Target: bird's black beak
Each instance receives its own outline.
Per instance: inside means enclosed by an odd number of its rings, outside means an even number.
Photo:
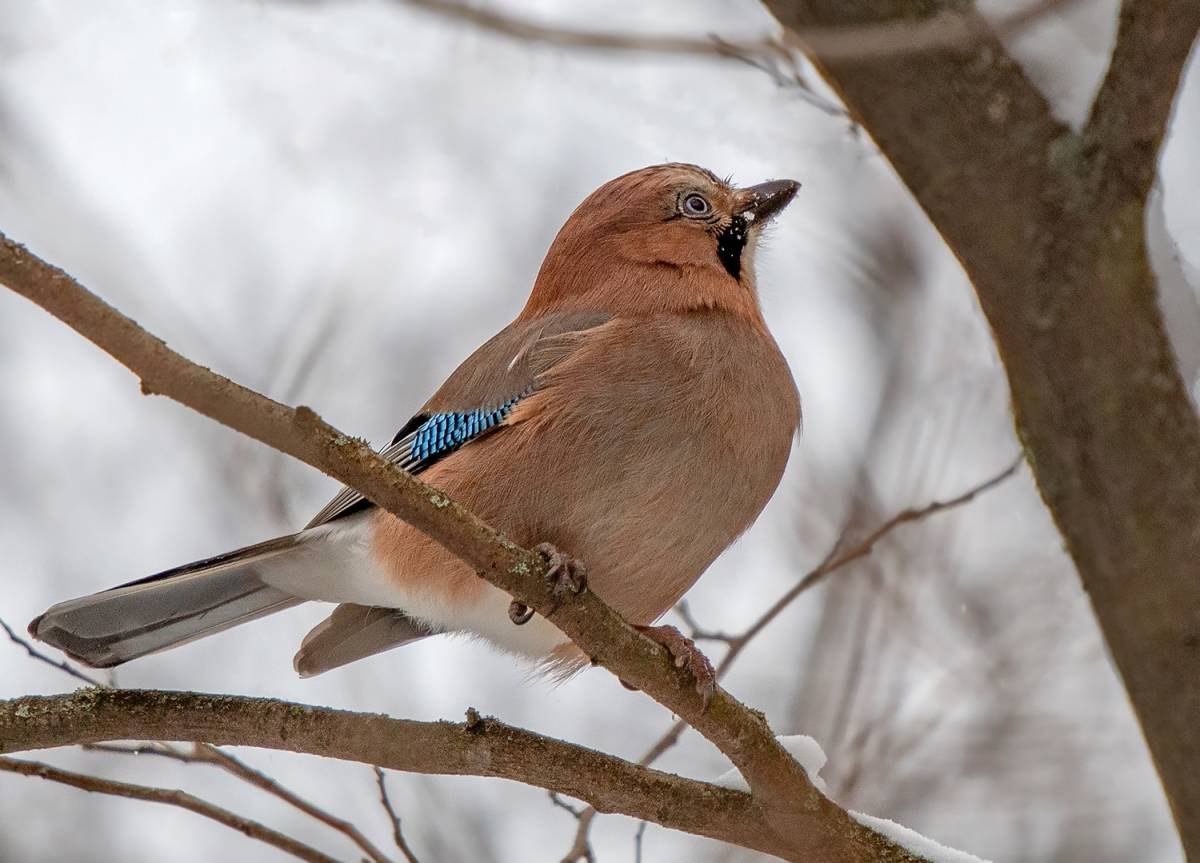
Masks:
[[[732,217],[717,234],[717,253],[727,272],[735,279],[740,280],[742,269],[742,253],[755,228],[769,221],[791,202],[800,187],[799,182],[792,180],[774,180],[739,190],[735,195]]]
[[[735,215],[742,217],[748,226],[766,222],[783,210],[793,199],[800,187],[800,182],[788,179],[773,180],[740,190],[737,194]]]

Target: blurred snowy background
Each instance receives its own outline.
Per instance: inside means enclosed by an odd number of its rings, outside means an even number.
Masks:
[[[1005,380],[970,285],[867,137],[836,111],[738,61],[591,52],[508,40],[392,2],[95,2],[0,0],[0,229],[66,269],[190,357],[285,402],[311,404],[339,427],[383,443],[458,362],[518,311],[548,243],[574,204],[607,178],[653,162],[691,160],[744,183],[788,176],[804,185],[759,258],[764,307],[805,397],[806,428],[780,491],[756,526],[715,565],[688,597],[693,614],[706,628],[740,631],[819,559],[844,530],[859,536],[902,509],[956,494],[1002,469],[1016,454]],[[765,711],[778,733],[811,733],[830,755],[824,773],[834,798],[997,861],[1175,862],[1182,859],[1147,752],[1062,546],[1025,470],[968,506],[898,530],[865,559],[803,596],[753,642],[726,681],[733,693]],[[32,305],[0,290],[0,540],[4,562],[0,616],[19,628],[51,603],[298,527],[336,490],[332,481],[163,399],[143,397],[133,376]],[[636,760],[673,718],[601,670],[553,687],[479,644],[441,637],[304,682],[290,670],[295,644],[327,609],[306,607],[119,669],[119,684],[266,695],[422,719],[461,718],[466,707]],[[283,855],[188,813],[0,775],[0,861],[276,859]],[[538,790],[501,781],[393,775],[390,784],[414,851],[428,861],[557,861],[570,846],[576,823]],[[1192,378],[1200,361],[1200,316],[1186,280],[1199,269],[1200,64],[1193,61],[1163,165],[1164,184],[1151,236],[1181,360]],[[1080,121],[1106,64],[1116,22],[1113,0],[1081,0],[1014,39],[1010,46],[1064,119]],[[747,39],[774,31],[771,19],[754,0],[542,2],[504,7],[569,26]],[[349,860],[345,840],[274,800],[205,767],[59,750],[44,757],[72,769],[192,790]],[[349,818],[385,847],[390,835],[368,767],[248,750],[246,760]],[[72,681],[0,642],[0,697],[68,689]],[[755,855],[650,827],[642,860],[753,860]],[[591,831],[598,861],[634,860],[636,821],[602,815]],[[704,778],[728,769],[717,752],[690,732],[659,766]],[[1011,0],[988,0],[988,13],[1011,12]]]

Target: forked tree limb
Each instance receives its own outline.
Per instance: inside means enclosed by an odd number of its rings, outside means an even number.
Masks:
[[[948,48],[863,63],[810,48],[812,57],[928,215],[970,277],[993,332],[1010,383],[1016,425],[1044,499],[1063,535],[1129,694],[1172,808],[1189,861],[1200,861],[1200,453],[1200,425],[1163,326],[1145,242],[1146,203],[1181,75],[1200,30],[1200,4],[1193,0],[1124,0],[1113,57],[1085,127],[1078,134],[1055,119],[1044,99],[994,36],[963,50]],[[842,0],[763,0],[783,25],[799,34],[812,27],[855,26],[921,16],[967,5],[957,0],[846,2]]]
[[[35,777],[73,787],[84,791],[167,805],[187,810],[217,822],[250,838],[263,842],[307,863],[338,863],[338,861],[313,847],[272,829],[254,820],[180,790],[145,786],[65,770],[43,763],[0,756],[0,771]]]

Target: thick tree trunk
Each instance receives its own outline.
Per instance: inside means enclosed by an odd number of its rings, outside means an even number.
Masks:
[[[1161,319],[1145,244],[1145,209],[1174,92],[1200,25],[1200,4],[1193,0],[1134,0],[1124,3],[1114,58],[1084,131],[1076,134],[1053,119],[1044,101],[995,38],[985,37],[971,47],[867,59],[815,58],[912,192],[968,272],[995,336],[1010,382],[1017,427],[1043,496],[1067,543],[1130,696],[1169,798],[1189,861],[1200,861],[1200,425],[1177,369]],[[766,4],[787,28],[855,24],[932,14],[950,4],[904,0],[766,0]]]

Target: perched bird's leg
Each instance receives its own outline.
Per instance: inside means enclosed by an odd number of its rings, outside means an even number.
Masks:
[[[576,559],[561,551],[552,544],[543,542],[533,548],[546,558],[549,564],[545,574],[546,579],[554,581],[553,589],[555,596],[561,599],[574,594],[580,594],[586,589],[587,577],[586,568],[582,561]]]
[[[534,615],[534,610],[530,607],[514,599],[510,604],[508,612],[511,621],[518,626],[523,625],[529,621]]]
[[[665,648],[673,658],[676,666],[690,671],[694,678],[697,692],[701,695],[704,709],[706,709],[715,691],[716,685],[716,673],[708,658],[700,651],[692,639],[685,636],[676,628],[670,625],[650,626],[633,625],[635,629]]]
[[[579,560],[563,552],[551,543],[541,543],[533,548],[549,562],[544,576],[553,583],[553,592],[557,600],[582,593],[586,588],[587,577],[585,565]],[[533,616],[533,609],[514,599],[510,604],[508,612],[511,621],[518,626],[528,622]]]

